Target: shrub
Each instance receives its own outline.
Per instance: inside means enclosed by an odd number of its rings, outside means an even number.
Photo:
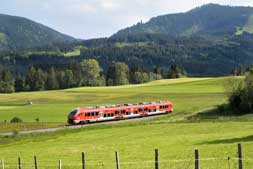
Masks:
[[[18,117],[13,117],[15,118],[12,118],[10,122],[13,123],[21,123],[22,121],[22,119]]]
[[[253,72],[248,72],[245,77],[243,81],[239,81],[235,79],[230,80],[225,86],[226,87],[226,91],[228,96],[228,100],[231,108],[238,114],[251,113],[253,113]]]
[[[41,119],[37,118],[35,120],[38,124],[40,120]]]

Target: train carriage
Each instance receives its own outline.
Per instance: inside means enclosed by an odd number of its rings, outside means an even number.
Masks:
[[[173,105],[171,102],[167,101],[160,101],[158,102],[147,102],[135,104],[126,104],[110,106],[91,107],[83,108],[77,108],[70,112],[68,116],[68,123],[71,124],[83,124],[87,123],[103,121],[118,120],[132,118],[142,117],[154,115],[164,114],[169,113],[173,111]]]

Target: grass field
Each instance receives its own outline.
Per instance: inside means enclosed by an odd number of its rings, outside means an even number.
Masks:
[[[77,88],[66,90],[52,91],[32,92],[9,94],[0,94],[0,121],[10,121],[10,119],[16,116],[20,117],[25,122],[35,122],[35,118],[39,118],[40,122],[52,122],[65,123],[67,115],[73,108],[79,107],[99,105],[117,104],[122,103],[134,103],[144,101],[150,101],[169,100],[173,102],[175,106],[175,114],[190,113],[219,104],[224,103],[226,100],[223,93],[223,84],[224,78],[205,78],[201,79],[195,78],[184,78],[186,79],[166,80],[155,81],[145,84],[114,87],[91,87]],[[27,101],[32,101],[34,105],[26,105]]]
[[[176,168],[180,169],[193,168],[193,154],[195,147],[200,149],[201,164],[202,168],[215,169],[219,168],[226,169],[237,168],[237,161],[236,156],[237,150],[236,143],[241,142],[243,146],[244,164],[246,168],[253,166],[253,137],[252,132],[253,126],[252,117],[249,115],[235,117],[231,120],[209,120],[185,121],[172,122],[173,120],[182,119],[187,116],[194,114],[198,111],[212,107],[226,102],[223,84],[226,78],[186,78],[182,79],[154,81],[146,84],[114,87],[79,88],[60,91],[53,91],[11,94],[0,96],[0,118],[8,120],[14,116],[19,116],[26,122],[34,122],[37,117],[43,122],[60,124],[64,124],[68,112],[74,107],[85,106],[123,103],[156,100],[171,100],[175,105],[175,112],[169,115],[146,121],[129,122],[117,124],[101,124],[97,126],[92,126],[81,129],[60,131],[53,133],[46,133],[27,135],[21,135],[5,137],[0,137],[0,159],[4,157],[7,169],[15,168],[17,161],[19,155],[24,163],[23,168],[32,168],[32,162],[34,154],[38,156],[39,168],[46,169],[52,169],[57,167],[57,162],[60,158],[63,163],[63,169],[72,169],[81,168],[81,152],[86,151],[88,169],[108,169],[115,168],[115,161],[114,152],[117,150],[120,154],[121,168],[126,169],[150,169],[154,168],[154,149],[158,147],[160,155],[160,168]],[[32,100],[35,104],[30,106],[23,104],[28,100]],[[230,161],[227,160],[228,156],[232,157]]]
[[[14,138],[3,138],[0,145],[0,158],[4,158],[6,164],[12,165],[16,165],[17,157],[20,156],[25,164],[22,168],[32,168],[33,159],[33,155],[37,155],[39,162],[39,168],[48,169],[52,169],[57,167],[57,162],[60,158],[63,163],[63,168],[73,169],[80,168],[81,161],[80,159],[82,150],[86,152],[87,162],[88,168],[96,169],[100,168],[108,169],[115,168],[114,151],[119,151],[122,164],[121,168],[128,169],[138,168],[141,169],[152,169],[154,165],[154,149],[158,147],[160,154],[161,168],[181,168],[179,169],[193,168],[193,153],[195,148],[200,148],[200,156],[203,160],[201,163],[202,168],[217,169],[217,168],[228,169],[228,155],[232,158],[230,162],[230,168],[236,168],[237,164],[236,156],[237,150],[236,143],[241,142],[243,146],[243,154],[245,159],[252,159],[253,145],[253,140],[252,131],[253,127],[252,122],[220,122],[216,123],[210,122],[203,122],[199,123],[163,123],[140,125],[119,124],[115,125],[105,125],[94,128],[90,127],[85,129],[74,130],[55,133],[42,134],[38,134],[30,136],[18,136]],[[252,161],[244,161],[245,168],[252,166]],[[11,166],[6,166],[7,169],[11,169]]]
[[[72,51],[65,53],[64,54],[65,57],[72,57],[79,56],[81,54],[81,50],[87,48],[83,46],[77,46],[75,47],[74,47]]]

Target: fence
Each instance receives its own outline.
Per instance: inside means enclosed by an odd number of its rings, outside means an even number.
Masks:
[[[111,163],[95,162],[91,162],[87,161],[85,152],[81,153],[80,163],[69,164],[65,161],[59,160],[54,164],[43,165],[39,165],[39,161],[35,155],[33,159],[33,163],[26,163],[22,161],[21,157],[18,157],[16,163],[5,163],[4,159],[1,160],[1,168],[4,169],[101,169],[114,169],[112,168],[121,169],[179,169],[210,169],[215,168],[215,169],[219,168],[224,169],[224,168],[233,169],[244,169],[248,168],[243,165],[249,161],[253,161],[252,159],[243,158],[242,153],[242,145],[238,143],[238,148],[237,157],[217,158],[202,158],[198,149],[194,149],[193,156],[195,158],[189,159],[165,160],[159,160],[159,153],[158,149],[155,149],[154,154],[154,161],[148,161],[120,162],[120,156],[119,152],[115,152],[115,161]],[[211,168],[206,166],[205,165],[207,161],[213,164]],[[216,161],[216,164],[216,165],[211,162]],[[217,163],[221,160],[222,164]],[[177,162],[177,165],[172,165]],[[253,163],[251,167],[253,169]],[[179,166],[183,163],[184,165]]]

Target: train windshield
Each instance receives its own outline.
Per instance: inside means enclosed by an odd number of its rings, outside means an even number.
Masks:
[[[73,111],[69,113],[69,117],[71,117],[75,116],[78,111],[77,109],[75,110],[73,110]]]

